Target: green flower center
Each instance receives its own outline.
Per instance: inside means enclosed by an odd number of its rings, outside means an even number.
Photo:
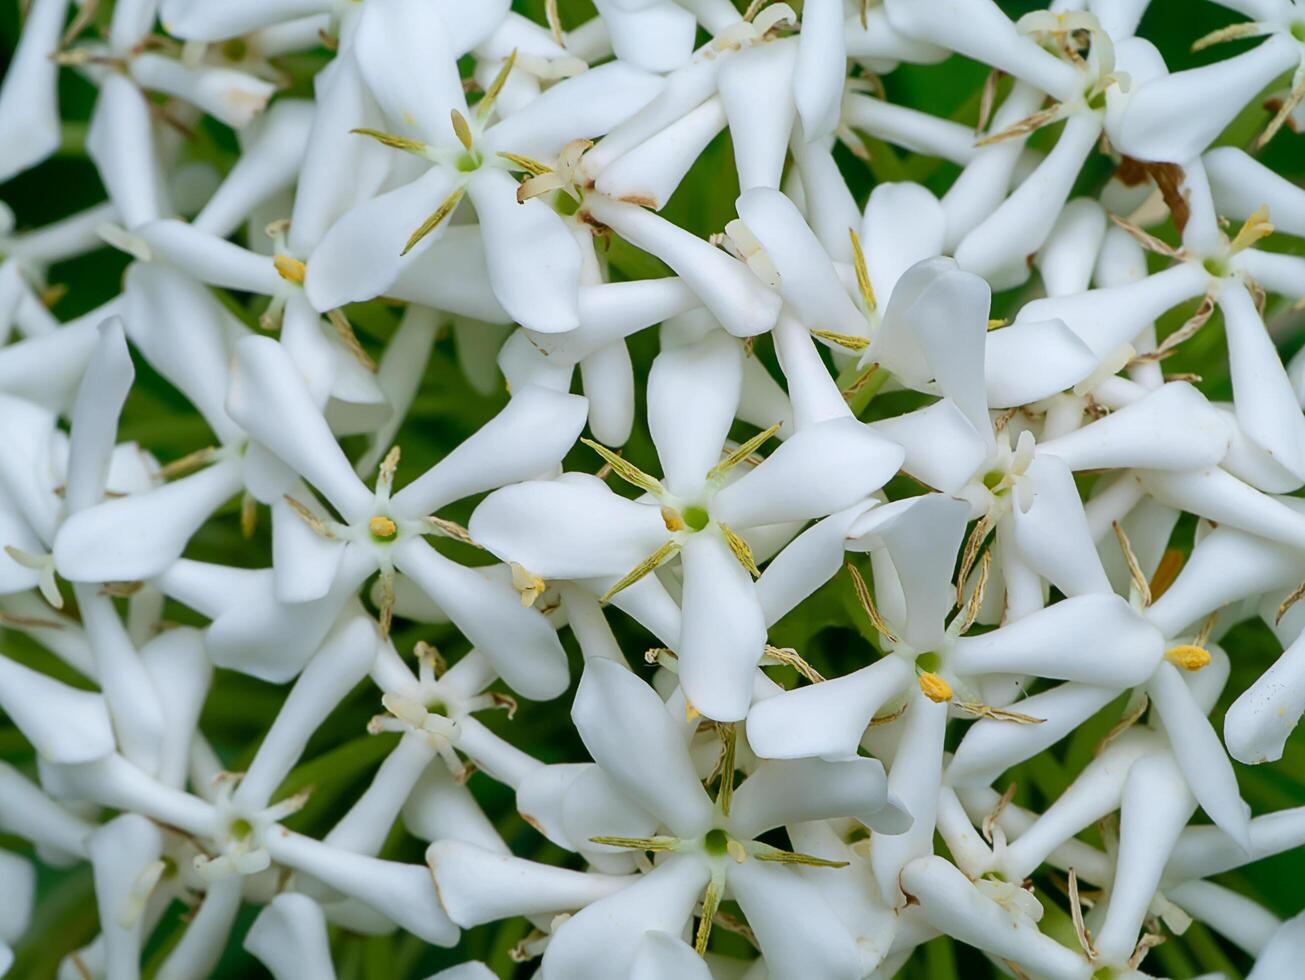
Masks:
[[[705,508],[695,505],[682,509],[682,516],[686,524],[692,531],[697,532],[702,530],[706,527],[710,520],[709,514]]]
[[[725,831],[717,827],[705,833],[703,844],[705,852],[711,857],[723,857],[727,852],[729,837]]]
[[[234,839],[242,842],[248,840],[252,835],[254,831],[253,825],[245,818],[241,817],[236,819],[229,825],[229,835]]]

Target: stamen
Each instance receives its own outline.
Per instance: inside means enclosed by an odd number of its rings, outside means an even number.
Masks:
[[[1012,139],[1029,135],[1038,130],[1057,121],[1065,115],[1065,106],[1060,103],[1056,103],[1048,108],[1034,113],[1014,123],[1005,129],[977,140],[974,146],[981,148]]]
[[[672,836],[636,837],[604,836],[592,836],[589,841],[596,844],[634,850],[659,852],[675,850],[681,843],[681,839]]]
[[[217,451],[215,447],[209,446],[192,452],[161,467],[158,472],[158,476],[164,481],[171,480],[194,471],[214,457]]]
[[[719,771],[720,781],[716,799],[723,815],[729,817],[735,778],[737,735],[735,725],[717,723],[716,728],[722,743],[721,755],[716,767]]]
[[[977,134],[982,132],[987,128],[995,102],[999,82],[1004,73],[999,69],[993,68],[985,79],[981,94],[978,118],[975,130]]]
[[[606,603],[615,595],[634,584],[653,571],[673,555],[679,551],[680,547],[678,542],[671,540],[662,545],[652,554],[619,580],[600,597],[600,603]]]
[[[859,291],[867,312],[873,312],[877,306],[877,300],[868,271],[868,267],[859,235],[854,228],[848,228],[853,254],[853,263]]]
[[[870,343],[868,338],[852,335],[843,334],[825,330],[810,330],[812,335],[828,342],[853,351],[862,351],[868,347]]]
[[[375,539],[388,542],[396,537],[398,529],[396,524],[390,517],[379,515],[371,518],[368,524],[370,532]]]
[[[1118,521],[1113,521],[1112,525],[1127,565],[1133,589],[1144,607],[1150,605],[1152,601],[1149,583],[1142,571],[1127,535]]]
[[[780,430],[783,424],[782,420],[744,442],[708,471],[707,480],[714,480],[726,473],[735,466],[749,457]]]
[[[1287,612],[1303,597],[1305,597],[1305,580],[1300,585],[1287,596],[1279,606],[1275,618],[1274,625],[1276,626]]]
[[[990,706],[980,703],[955,701],[956,707],[968,713],[979,717],[1025,725],[1034,725],[1044,723],[1046,719],[1000,708]]]
[[[1171,663],[1190,672],[1198,671],[1208,665],[1211,660],[1210,654],[1202,647],[1192,644],[1181,644],[1168,649],[1165,653],[1165,658]]]
[[[851,862],[830,860],[799,852],[789,851],[767,845],[759,845],[752,855],[756,860],[781,864],[828,868],[840,868],[847,867]]]
[[[1193,315],[1179,328],[1164,338],[1154,351],[1135,356],[1129,363],[1134,364],[1160,361],[1170,356],[1180,344],[1194,336],[1210,319],[1215,309],[1215,303],[1212,295],[1206,295]]]
[[[849,561],[845,566],[849,572],[856,595],[871,624],[887,643],[892,644],[898,643],[899,639],[895,633],[880,616],[871,594],[859,570]]]
[[[511,575],[514,588],[519,592],[522,606],[528,608],[533,606],[538,597],[547,589],[544,579],[530,572],[517,562],[510,562]]]
[[[639,469],[615,452],[590,439],[583,437],[579,440],[600,455],[615,474],[632,485],[655,495],[662,495],[665,491],[660,481]]]
[[[398,135],[368,128],[356,128],[349,131],[353,134],[363,135],[371,138],[389,147],[414,153],[423,154],[428,146],[423,142]]]
[[[1174,259],[1182,259],[1187,257],[1181,248],[1177,248],[1152,235],[1126,219],[1112,213],[1109,216],[1112,222],[1130,235],[1146,250]]]
[[[956,635],[961,635],[970,629],[976,619],[982,604],[988,580],[992,558],[992,550],[984,551],[980,564],[976,584],[956,631]]]
[[[1245,22],[1229,25],[1211,32],[1200,38],[1192,44],[1191,51],[1195,53],[1214,45],[1243,38],[1261,36],[1272,31],[1269,25],[1257,22]]]
[[[1092,943],[1091,935],[1084,922],[1076,871],[1072,866],[1068,871],[1068,886],[1071,914],[1076,934],[1081,947],[1089,962],[1094,961],[1097,955]]]
[[[379,622],[381,638],[385,640],[389,638],[393,619],[393,612],[395,603],[394,576],[392,572],[383,571],[380,577],[382,588],[382,596],[379,611]]]
[[[362,346],[355,333],[351,324],[341,309],[332,309],[326,315],[328,320],[335,329],[337,334],[344,345],[358,362],[371,373],[377,373],[378,367],[376,363]]]
[[[458,186],[445,200],[411,235],[401,252],[401,256],[406,254],[437,227],[453,212],[465,193],[465,186]]]
[[[23,630],[46,629],[63,629],[65,624],[56,620],[49,620],[15,614],[0,610],[0,625],[9,628]]]
[[[401,457],[401,447],[396,444],[389,450],[379,466],[377,482],[377,494],[379,499],[388,501],[392,488],[394,479]]]
[[[336,540],[336,534],[306,506],[288,494],[283,496],[283,500],[294,510],[317,535],[327,540]]]
[[[497,155],[513,164],[516,168],[527,172],[534,176],[537,176],[553,172],[553,168],[532,158],[519,154],[503,151],[499,151]]]
[[[285,255],[276,255],[273,260],[274,267],[280,276],[287,281],[299,285],[304,283],[306,275],[306,265],[301,261]]]
[[[979,552],[990,531],[995,526],[995,522],[990,515],[985,514],[976,523],[967,541],[963,554],[956,585],[956,606],[961,607],[965,601],[964,588]]]
[[[736,559],[750,574],[755,579],[761,576],[750,547],[742,537],[725,524],[718,524],[732,553]]]
[[[667,530],[673,533],[686,530],[687,526],[683,518],[678,511],[670,507],[663,506],[660,511],[665,526]]]
[[[459,141],[468,152],[473,149],[474,141],[468,121],[457,109],[451,109],[450,114],[452,128]]]
[[[778,664],[791,667],[812,683],[818,683],[825,680],[822,674],[813,667],[793,649],[777,647],[766,643],[763,656]]]
[[[515,64],[518,50],[514,49],[505,61],[483,97],[476,105],[476,114],[478,122],[483,125],[489,117],[499,96],[507,81]],[[454,128],[466,149],[472,149],[470,133],[468,128],[465,139],[458,127],[458,119],[454,118]],[[466,122],[464,118],[461,123],[466,127]],[[454,115],[459,116],[455,109]]]
[[[253,537],[257,527],[257,499],[247,490],[242,496],[240,514],[240,528],[242,536],[247,540]]]
[[[985,840],[991,845],[994,840],[994,833],[1001,815],[1013,799],[1017,788],[1017,783],[1011,782],[991,811],[985,815],[980,828]]]
[[[947,703],[953,698],[953,690],[948,682],[938,674],[928,671],[924,671],[918,677],[919,686],[927,698],[936,703]]]
[[[700,956],[705,957],[714,917],[719,907],[724,891],[724,876],[721,871],[714,869],[704,894],[702,913],[695,937],[694,950]]]
[[[1269,211],[1267,205],[1262,205],[1249,216],[1229,246],[1229,254],[1234,254],[1252,246],[1262,239],[1272,234],[1275,228],[1269,221]]]
[[[474,547],[481,547],[472,538],[468,530],[463,526],[453,521],[430,515],[423,519],[432,531]]]
[[[565,45],[558,7],[558,0],[545,0],[545,17],[555,42],[560,46]]]
[[[1158,600],[1176,579],[1185,562],[1185,555],[1180,549],[1170,548],[1165,551],[1150,582],[1150,588],[1153,602]]]

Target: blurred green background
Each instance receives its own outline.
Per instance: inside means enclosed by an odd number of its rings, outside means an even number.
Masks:
[[[381,706],[369,680],[326,719],[278,797],[314,785],[310,804],[287,823],[308,834],[323,835],[364,788],[397,736],[367,736],[365,723]],[[468,958],[482,958],[502,977],[529,976],[538,963],[516,964],[508,954],[528,931],[524,919],[468,930],[454,950],[435,949],[404,933],[374,939],[332,930],[334,953],[340,978],[419,978]],[[458,367],[452,338],[445,333],[435,347],[421,393],[397,440],[403,447],[400,485],[420,474],[503,406],[506,392],[487,397],[473,390]],[[59,86],[66,124],[64,145],[54,159],[0,187],[21,228],[39,226],[104,199],[103,187],[81,148],[95,90],[67,69]],[[845,674],[878,656],[845,572],[773,628],[772,643],[794,647],[826,675]],[[89,868],[41,872],[38,908],[11,975],[22,980],[51,977],[63,956],[88,942],[98,929]],[[218,670],[201,725],[230,770],[246,767],[287,689]],[[139,441],[165,463],[211,443],[210,433],[182,396],[138,358],[138,378],[119,437]],[[882,79],[889,99],[973,125],[987,68],[958,56],[931,67],[904,65]],[[709,146],[663,213],[702,237],[720,230],[732,218],[737,186],[727,134]],[[1191,55],[1192,41],[1237,18],[1220,6],[1188,0],[1154,0],[1138,32],[1158,46],[1172,69],[1208,62],[1251,46],[1247,41]],[[1058,796],[1120,714],[1122,697],[1054,749],[1012,771],[1017,803],[1037,809]],[[550,704],[523,703],[513,722],[496,712],[484,720],[515,744],[549,763],[586,759],[569,720],[570,692]],[[868,165],[839,147],[838,160],[859,203],[879,181],[915,180],[941,194],[955,177],[956,167],[871,141]],[[52,268],[49,282],[69,287],[52,309],[63,320],[87,311],[118,292],[126,257],[105,248]],[[1181,979],[1218,969],[1239,978],[1249,966],[1246,957],[1198,923],[1152,952],[1146,967]],[[1305,906],[1305,854],[1299,850],[1219,878],[1286,918]],[[1280,764],[1236,768],[1244,795],[1256,813],[1305,804],[1305,737],[1294,735]],[[271,563],[266,512],[252,541],[242,539],[235,500],[196,537],[187,556],[255,568]],[[576,867],[576,859],[544,841],[516,815],[511,791],[481,774],[469,785],[516,854]],[[1234,662],[1231,683],[1213,721],[1220,729],[1225,706],[1274,660],[1280,647],[1259,622],[1239,625],[1223,642]],[[1231,395],[1219,314],[1165,368],[1202,375],[1201,388],[1213,398]],[[929,942],[898,976],[906,978],[982,977],[996,974],[984,957],[945,938]],[[195,133],[184,153],[225,171],[236,158],[233,134],[209,119]],[[401,311],[376,301],[349,309],[364,345],[378,356]],[[1259,158],[1298,183],[1305,179],[1305,137],[1284,129]],[[0,629],[0,652],[77,684],[77,677],[21,634]],[[267,975],[240,944],[257,908],[244,907],[217,974],[223,978]],[[433,643],[454,660],[468,645],[453,629],[421,627],[399,621],[395,644],[406,657],[419,639]],[[1269,326],[1287,358],[1305,342],[1301,317],[1270,297]],[[184,907],[172,907],[145,950],[147,978],[182,934]],[[616,240],[608,252],[615,279],[661,274],[659,263]],[[653,638],[614,608],[610,617],[627,656],[638,670]],[[1044,923],[1072,946],[1061,882],[1043,874],[1036,884],[1053,905]],[[34,755],[20,734],[0,715],[0,759],[34,773]],[[1245,147],[1270,116],[1256,99],[1220,140]],[[305,95],[312,72],[330,56],[324,49],[277,60]],[[420,863],[424,847],[397,825],[382,856]],[[7,63],[19,33],[18,4],[0,9],[0,59]],[[1114,170],[1107,157],[1097,154],[1083,171],[1076,192],[1093,194]],[[640,423],[625,452],[633,462],[657,473],[651,441]],[[640,386],[658,346],[654,330],[631,340]],[[862,417],[874,419],[914,407],[908,394],[873,401]],[[590,0],[561,0],[562,22],[569,29],[594,14]],[[994,317],[1014,311],[1037,287],[1037,282],[994,298]],[[727,954],[751,955],[742,939],[717,929],[712,947]],[[567,469],[595,470],[597,459],[582,446],[567,459]],[[232,306],[252,327],[260,310],[248,297],[231,297]],[[1162,335],[1182,324],[1196,307],[1193,302],[1170,313],[1161,323]],[[514,8],[543,24],[545,0],[515,0]],[[1264,247],[1305,253],[1305,242],[1278,235]],[[1172,544],[1189,548],[1193,522],[1183,519]],[[194,614],[170,603],[166,618],[199,624]],[[479,552],[441,542],[465,562],[484,561]],[[1039,6],[1030,1],[1001,4],[1014,18]],[[31,855],[27,843],[0,835],[0,847]],[[451,508],[445,516],[466,522],[475,500]],[[763,338],[755,352],[777,373],[773,352]],[[889,485],[894,496],[920,492],[904,478]],[[563,635],[578,678],[579,657],[569,633]],[[1033,137],[1035,146],[1054,142],[1054,127]],[[797,677],[781,668],[774,675],[791,686]],[[952,724],[949,745],[965,726]],[[734,435],[745,439],[752,431],[740,425]],[[107,24],[108,3],[96,19]],[[1161,237],[1177,240],[1169,226]]]

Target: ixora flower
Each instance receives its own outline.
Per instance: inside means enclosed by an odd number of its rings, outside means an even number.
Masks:
[[[682,566],[683,623],[678,650],[681,682],[695,709],[716,720],[737,720],[745,714],[751,698],[752,676],[765,644],[765,622],[752,578],[760,574],[744,534],[753,529],[822,517],[863,500],[890,478],[900,464],[901,451],[853,419],[838,419],[793,435],[762,462],[739,477],[740,465],[774,433],[770,429],[722,457],[723,447],[737,408],[742,375],[742,355],[737,343],[719,331],[691,345],[662,351],[650,374],[648,400],[651,428],[665,477],[662,481],[603,451],[616,473],[649,496],[631,502],[586,477],[519,484],[493,494],[472,514],[471,533],[485,548],[545,579],[615,578],[604,594],[608,599],[679,554]]]
[[[815,877],[844,863],[782,849],[756,839],[772,828],[848,812],[891,833],[907,824],[888,796],[881,765],[871,758],[841,762],[762,763],[735,788],[736,749],[743,735],[731,726],[717,726],[721,733],[720,786],[714,803],[702,786],[684,742],[691,723],[676,719],[654,691],[622,665],[599,659],[587,663],[572,712],[582,738],[606,779],[585,825],[598,829],[609,818],[611,834],[594,834],[593,842],[608,848],[653,852],[661,860],[645,874],[615,877],[559,871],[454,842],[436,842],[427,854],[444,906],[457,921],[472,924],[514,914],[581,910],[561,925],[548,941],[542,967],[545,976],[587,977],[633,966],[649,933],[681,934],[701,896],[704,907],[695,938],[697,952],[705,952],[719,902],[730,897],[739,903],[773,973],[787,976],[815,964],[822,976],[861,977],[861,959],[852,936],[830,906]],[[592,957],[596,943],[606,951],[602,962]],[[503,888],[509,874],[517,887]]]

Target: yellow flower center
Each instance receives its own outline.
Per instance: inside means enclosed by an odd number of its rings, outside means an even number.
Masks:
[[[1170,662],[1187,671],[1197,671],[1208,665],[1211,659],[1210,654],[1204,648],[1191,644],[1182,644],[1167,650],[1165,656]]]
[[[369,528],[372,534],[377,540],[386,541],[394,539],[397,534],[397,526],[393,520],[388,517],[378,515],[370,519]]]
[[[947,681],[940,675],[930,672],[922,672],[918,678],[918,683],[925,696],[936,703],[944,703],[950,701],[953,696],[953,690]]]
[[[288,282],[302,285],[306,275],[306,267],[303,262],[285,255],[276,255],[273,261],[274,267],[280,276]]]

